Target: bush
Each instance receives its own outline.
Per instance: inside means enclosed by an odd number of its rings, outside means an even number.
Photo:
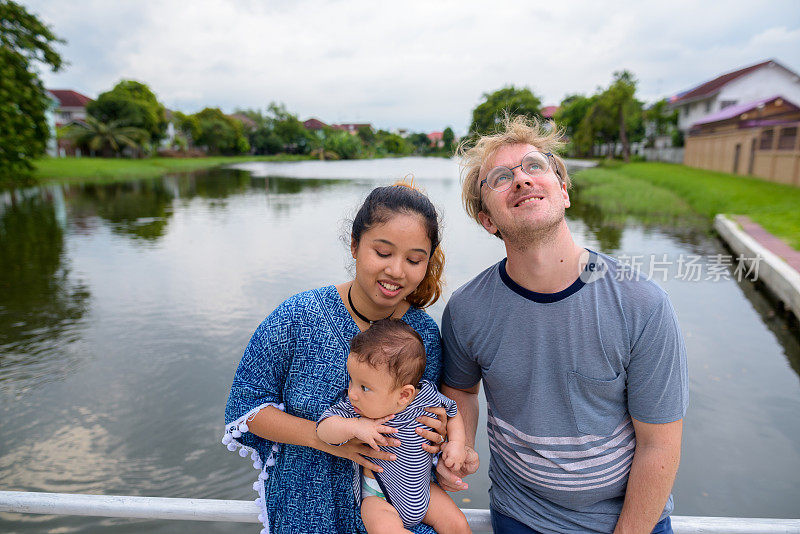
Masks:
[[[323,143],[324,151],[336,153],[342,159],[355,159],[360,155],[362,148],[362,144],[360,138],[356,135],[352,135],[343,131],[332,131],[327,133]]]

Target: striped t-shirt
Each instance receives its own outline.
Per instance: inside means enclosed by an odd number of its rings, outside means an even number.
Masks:
[[[444,407],[449,418],[457,414],[456,403],[440,393],[431,381],[421,381],[419,391],[414,399],[406,408],[384,424],[399,430],[393,436],[401,441],[401,447],[380,446],[380,449],[395,454],[397,459],[393,461],[369,458],[371,461],[383,468],[383,473],[373,473],[388,501],[398,512],[405,527],[409,529],[421,522],[427,511],[429,505],[432,462],[432,455],[420,446],[428,441],[415,432],[415,428],[426,427],[415,420],[419,417],[430,414],[424,409],[434,407]],[[353,409],[347,396],[343,400],[325,410],[317,424],[328,417],[337,416],[348,418],[360,417]],[[359,483],[356,489],[360,489]]]
[[[487,425],[490,451],[491,507],[543,533],[612,532],[621,510],[636,443],[632,419],[655,424],[677,421],[685,415],[688,398],[688,381],[684,343],[673,309],[665,292],[651,281],[639,278],[608,256],[591,252],[589,263],[592,267],[559,294],[534,293],[515,283],[505,270],[505,259],[485,271],[453,293],[443,314],[442,326],[445,384],[465,390],[482,380],[488,407]],[[673,506],[671,495],[660,518],[670,514]]]

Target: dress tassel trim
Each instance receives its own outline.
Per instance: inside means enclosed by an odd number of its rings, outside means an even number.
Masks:
[[[246,414],[226,425],[225,433],[221,441],[231,452],[238,450],[239,455],[244,458],[249,455],[255,469],[259,471],[258,479],[253,483],[253,489],[259,495],[255,502],[259,507],[260,511],[258,518],[264,527],[259,534],[269,534],[269,526],[265,495],[265,484],[269,476],[267,469],[275,465],[274,455],[279,449],[279,444],[273,444],[268,458],[263,462],[257,450],[238,442],[238,438],[250,431],[247,422],[251,421],[259,411],[268,406],[274,407],[285,412],[284,403],[266,403],[252,409]]]

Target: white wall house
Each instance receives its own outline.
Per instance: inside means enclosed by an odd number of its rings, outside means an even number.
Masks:
[[[56,124],[60,126],[64,125],[76,120],[84,122],[87,116],[86,105],[92,101],[92,99],[76,91],[70,90],[52,89],[48,91],[57,98],[59,102],[55,115]]]
[[[800,76],[774,60],[769,60],[725,74],[672,97],[670,101],[670,108],[679,110],[678,128],[686,135],[692,125],[707,116],[730,106],[746,103],[774,96],[781,96],[792,102],[800,102]]]

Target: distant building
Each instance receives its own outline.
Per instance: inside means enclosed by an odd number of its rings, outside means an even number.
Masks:
[[[321,121],[315,118],[311,118],[303,122],[304,127],[308,130],[314,131],[321,130],[328,125]]]
[[[330,126],[335,129],[346,131],[352,135],[356,135],[361,127],[371,128],[371,124],[367,123],[343,123],[341,124],[334,124]]]
[[[434,132],[430,132],[427,136],[430,142],[430,146],[440,148],[444,148],[443,132],[439,131]]]
[[[559,108],[559,106],[555,106],[551,105],[552,106],[546,106],[541,109],[541,116],[545,119],[549,120],[552,119]]]
[[[257,129],[257,123],[252,119],[246,115],[239,113],[235,113],[229,116],[241,122],[245,133],[251,132]]]
[[[800,107],[783,96],[774,96],[746,103],[729,106],[694,123],[686,139],[684,165],[742,175],[751,175],[786,184],[800,186],[800,138],[797,133],[800,128]]]
[[[313,131],[318,131],[328,127],[337,130],[345,131],[355,136],[358,132],[359,128],[363,127],[372,128],[371,123],[351,123],[331,124],[329,125],[315,118],[311,118],[303,122],[304,127],[308,130]]]
[[[760,63],[718,76],[693,88],[673,96],[670,100],[670,109],[677,109],[679,113],[678,120],[678,128],[686,135],[692,125],[706,117],[732,106],[755,101],[779,94],[792,102],[800,102],[800,76],[774,60],[767,60]]]
[[[57,100],[57,105],[53,111],[55,126],[62,127],[70,124],[85,123],[87,116],[86,106],[94,100],[76,91],[59,89],[51,89],[47,91]],[[57,147],[53,154],[61,157],[68,156],[76,156],[80,157],[81,153],[80,151],[71,140],[65,138],[59,139],[56,138]],[[55,128],[52,135],[56,135]]]
[[[86,106],[94,100],[76,91],[70,90],[52,89],[48,91],[58,100],[59,104],[55,112],[55,120],[58,127],[69,123],[73,121],[85,121],[87,115]]]

